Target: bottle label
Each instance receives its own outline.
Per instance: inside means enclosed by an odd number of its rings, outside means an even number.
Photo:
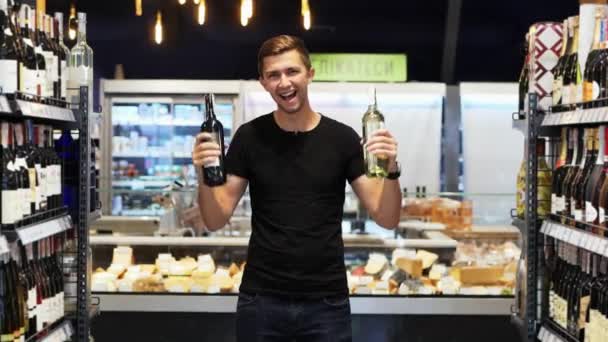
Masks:
[[[579,308],[578,327],[579,331],[583,329],[585,329],[586,321],[586,317],[588,306],[589,306],[591,297],[589,296],[585,296],[580,298]]]
[[[593,83],[589,81],[585,81],[583,84],[583,101],[591,101],[593,96]]]
[[[1,196],[2,202],[1,200],[2,213],[1,222],[3,225],[10,224],[14,223],[14,220],[12,216],[15,214],[10,211],[12,210],[11,206],[12,206],[11,202],[13,201],[12,190],[4,190],[1,192]]]
[[[563,76],[559,76],[554,79],[552,95],[553,105],[558,105],[562,99]]]
[[[22,215],[25,217],[31,215],[31,205],[29,199],[31,196],[31,191],[29,187],[28,188],[24,188],[20,189],[20,196],[19,201],[21,208]]]
[[[601,207],[599,209],[599,223],[602,224],[605,222],[605,208]]]
[[[573,103],[577,103],[582,102],[583,96],[583,89],[582,84],[576,84],[572,87],[574,87],[574,99]]]
[[[52,54],[51,61],[51,65],[50,74],[51,72],[50,78],[53,82],[57,82],[59,79],[59,59],[57,55]]]
[[[26,67],[23,63],[19,63],[20,71],[20,78],[19,91],[29,94],[35,94],[36,90],[35,83],[35,70],[31,70]]]
[[[55,194],[57,195],[61,195],[62,193],[62,169],[61,164],[57,164],[56,167],[56,171]]]
[[[39,201],[40,209],[42,210],[46,210],[47,208],[47,185],[46,168],[43,168],[40,164],[36,164],[35,167],[37,171],[38,175],[39,183],[39,191],[37,192],[39,196]]]
[[[562,196],[557,196],[556,201],[556,209],[558,214],[561,214],[562,211],[565,210],[565,204],[564,197]]]
[[[582,209],[575,209],[574,212],[574,217],[576,221],[582,221],[583,219],[582,215],[583,217]]]
[[[598,214],[597,210],[593,207],[592,203],[586,200],[585,205],[585,222],[589,223],[593,222],[598,218]]]
[[[573,197],[571,197],[570,200],[571,205],[570,206],[570,216],[573,217],[575,216],[576,207],[575,202],[576,204],[576,199]]]
[[[0,93],[13,93],[17,91],[18,83],[18,62],[15,60],[6,60],[2,59],[0,62],[0,74],[3,77],[0,77]]]
[[[557,212],[556,204],[557,198],[557,197],[555,193],[552,193],[551,196],[551,214],[556,214]]]
[[[64,59],[60,62],[61,74],[61,94],[60,96],[67,99],[67,92],[68,74],[67,63]]]
[[[598,82],[597,81],[593,81],[592,86],[592,95],[591,100],[596,100],[599,98],[600,92],[600,86]]]
[[[53,72],[57,68],[53,69],[54,56],[52,52],[46,51],[41,51],[43,58],[44,56],[46,68],[45,73],[41,76],[41,80],[43,88],[43,96],[47,97],[51,97],[53,93],[53,85],[54,77]]]
[[[28,175],[30,186],[30,206],[33,202],[35,210],[39,209],[37,198],[36,174],[36,172],[35,168],[28,168]]]

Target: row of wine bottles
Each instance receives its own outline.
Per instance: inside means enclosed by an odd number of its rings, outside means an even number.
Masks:
[[[1,208],[0,215],[3,230],[16,228],[47,219],[61,213],[63,206],[76,207],[77,163],[78,154],[74,152],[74,144],[69,131],[64,131],[56,143],[53,138],[53,127],[41,125],[33,125],[30,120],[23,123],[16,123],[0,122],[0,148]]]
[[[39,333],[49,326],[58,321],[64,316],[64,279],[59,257],[64,247],[64,239],[58,236],[54,236],[25,246],[18,244],[11,244],[10,253],[0,257],[0,337],[1,341],[14,342],[22,342]]]
[[[597,128],[562,128],[559,157],[556,162],[552,185],[551,198],[551,216],[556,221],[600,235],[605,235],[605,231],[602,227],[606,227],[606,209],[608,205],[608,184],[606,174],[608,170],[608,158],[607,127],[602,125]]]
[[[581,341],[592,342],[598,342],[605,341],[608,328],[608,259],[557,240],[552,243],[547,243],[546,251],[549,283],[549,317]]]
[[[17,98],[66,107],[65,101],[77,104],[79,100],[79,86],[86,85],[92,91],[93,79],[93,52],[86,42],[86,16],[83,12],[78,14],[78,41],[71,51],[64,45],[63,26],[63,13],[57,13],[52,17],[43,13],[39,13],[33,8],[16,0],[0,0],[0,69],[2,76],[0,80],[0,93],[4,94],[13,95]],[[89,101],[89,109],[93,102]]]

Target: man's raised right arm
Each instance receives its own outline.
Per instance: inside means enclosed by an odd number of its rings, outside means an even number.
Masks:
[[[204,184],[203,180],[202,169],[203,165],[209,164],[216,160],[221,153],[219,145],[211,140],[211,135],[207,133],[201,133],[197,135],[192,157],[194,166],[197,170],[199,183],[199,195],[198,199],[202,217],[208,229],[213,231],[221,228],[227,224],[247,186],[248,180],[239,176],[228,174],[226,183],[220,186],[210,187]]]

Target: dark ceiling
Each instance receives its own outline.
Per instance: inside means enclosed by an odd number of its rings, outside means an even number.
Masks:
[[[255,0],[254,16],[248,27],[241,27],[239,21],[239,0],[207,0],[208,20],[203,27],[196,25],[192,0],[180,7],[177,0],[144,0],[144,17],[134,16],[134,0],[75,0],[78,10],[88,13],[88,40],[95,53],[96,77],[112,78],[115,64],[124,64],[126,78],[246,79],[257,79],[256,62],[257,49],[263,40],[275,35],[286,33],[302,36],[311,52],[386,52],[407,54],[409,80],[442,82],[442,67],[448,10],[448,2],[461,0],[392,0],[309,0],[313,16],[313,27],[309,32],[301,29],[300,0]],[[529,1],[519,0],[501,1],[462,0],[457,49],[448,51],[456,56],[453,78],[456,82],[471,81],[516,81],[523,61],[522,46],[524,34],[531,23],[539,21],[559,21],[578,12],[578,2],[574,0],[558,1],[541,0]],[[155,10],[163,9],[165,28],[165,42],[160,47],[151,41]],[[47,12],[68,10],[69,0],[47,0]]]

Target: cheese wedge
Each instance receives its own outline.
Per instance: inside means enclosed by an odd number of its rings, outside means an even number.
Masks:
[[[421,260],[423,261],[422,265],[423,269],[426,269],[432,266],[438,259],[438,255],[424,250],[418,250],[416,254],[416,258]]]
[[[422,276],[423,264],[422,259],[413,259],[405,258],[401,257],[396,260],[397,267],[407,273],[411,276],[415,278],[419,278]]]

